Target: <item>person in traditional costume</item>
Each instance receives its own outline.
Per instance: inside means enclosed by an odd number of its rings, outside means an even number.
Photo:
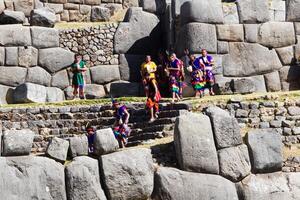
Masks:
[[[85,62],[82,60],[82,56],[81,55],[77,55],[76,54],[74,63],[71,66],[71,70],[73,73],[72,83],[73,89],[73,98],[76,98],[78,94],[78,89],[79,91],[79,97],[80,99],[84,99],[84,87],[85,83],[83,75],[83,73],[87,70]]]
[[[206,79],[203,72],[203,68],[201,66],[200,62],[200,58],[196,58],[196,56],[192,54],[188,56],[190,60],[189,63],[190,64],[187,70],[190,72],[191,78],[191,82],[193,87],[195,91],[196,92],[195,97],[203,97],[206,83],[205,79]]]
[[[119,102],[113,99],[112,101],[113,107],[115,110],[115,121],[114,126],[116,126],[124,124],[128,124],[130,116],[130,115],[125,105],[120,105]]]
[[[159,107],[159,102],[161,98],[161,97],[157,84],[156,80],[153,78],[151,76],[148,72],[145,76],[147,83],[149,86],[149,95],[146,102],[146,106],[150,115],[150,122],[152,122],[158,117]]]
[[[168,60],[167,57],[164,52],[160,51],[159,50],[158,55],[157,66],[156,77],[161,95],[165,95],[166,97],[169,93],[169,91],[168,82],[169,82],[167,74],[165,70],[166,70],[168,64]]]
[[[128,138],[130,135],[131,129],[126,125],[128,124],[121,124],[121,125],[114,127],[113,132],[119,144],[120,149],[121,148],[124,148],[128,143]]]
[[[202,67],[203,67],[205,71],[204,71],[206,79],[206,87],[209,89],[210,95],[215,95],[213,90],[213,86],[215,83],[215,78],[213,72],[212,72],[214,64],[214,61],[212,56],[208,55],[206,50],[204,49],[203,49],[201,54],[203,55],[200,58],[200,63]]]
[[[149,85],[147,85],[147,82],[145,76],[146,73],[149,73],[151,78],[155,79],[155,74],[157,70],[157,65],[151,60],[151,56],[149,55],[147,55],[145,59],[145,62],[142,63],[140,71],[145,92],[147,98],[149,95]]]
[[[87,134],[88,142],[88,153],[93,153],[94,151],[94,142],[96,135],[96,128],[91,126],[87,126],[86,130]]]

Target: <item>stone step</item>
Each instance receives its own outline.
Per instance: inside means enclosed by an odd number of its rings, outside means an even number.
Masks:
[[[131,136],[135,136],[139,134],[142,134],[148,132],[157,132],[170,131],[174,129],[174,124],[167,124],[165,125],[155,125],[143,128],[144,129],[133,129],[131,133]]]
[[[139,128],[142,129],[152,126],[157,125],[161,125],[174,124],[176,119],[177,118],[159,118],[157,119],[153,122],[146,121],[142,122],[136,122],[132,124],[130,124],[130,127],[133,129]]]

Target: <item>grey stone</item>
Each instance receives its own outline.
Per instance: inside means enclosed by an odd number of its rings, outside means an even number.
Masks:
[[[69,82],[68,74],[66,70],[63,70],[58,72],[52,76],[51,86],[53,87],[57,87],[61,89],[64,89],[70,85]]]
[[[98,160],[93,159],[85,156],[76,157],[70,164],[66,166],[66,180],[67,196],[69,200],[80,200],[89,199],[102,200],[106,200],[105,194],[101,187],[100,180]]]
[[[120,76],[119,67],[118,65],[105,65],[101,66],[97,66],[90,68],[92,80],[93,84],[94,83],[102,84],[118,80],[120,80]]]
[[[110,83],[105,86],[110,95],[114,97],[123,97],[128,96],[126,97],[135,96],[140,96],[142,92],[142,85],[139,83],[133,83],[125,81],[116,81],[111,83]]]
[[[8,66],[17,66],[18,64],[18,47],[6,47],[5,50],[5,64]]]
[[[264,93],[267,92],[265,81],[264,76],[262,75],[256,75],[258,76],[253,76],[248,78],[251,79],[254,83],[256,89],[255,92],[260,92]]]
[[[269,12],[268,0],[238,0],[237,3],[238,11],[239,13],[240,23],[260,23],[270,21]]]
[[[26,17],[29,17],[30,16],[30,12],[34,9],[34,1],[32,0],[13,0],[14,7],[15,11],[18,11],[24,13]]]
[[[54,27],[56,21],[56,17],[54,12],[53,10],[46,7],[43,8],[35,9],[31,12],[30,21],[30,25],[33,26],[39,26],[50,27]]]
[[[227,24],[239,24],[239,17],[236,3],[232,2],[234,3],[229,3],[225,2],[227,3],[223,3],[223,7],[224,23]]]
[[[157,16],[153,14],[145,12],[140,8],[129,8],[123,23],[120,23],[114,37],[114,47],[115,53],[122,54],[126,53],[135,54],[143,54],[141,55],[150,54],[156,52],[160,43],[160,37],[161,39],[159,24],[159,20]],[[147,46],[147,48],[144,47]]]
[[[51,75],[44,69],[40,67],[36,66],[28,69],[28,73],[27,75],[26,82],[34,83],[37,84],[46,86],[50,86],[51,80]]]
[[[49,142],[49,143],[47,147],[46,154],[48,156],[58,161],[63,162],[66,160],[69,146],[69,142],[66,140],[55,137]]]
[[[6,86],[2,85],[0,85],[0,104],[9,104],[13,103],[13,87]]]
[[[65,96],[63,91],[61,89],[54,87],[46,87],[47,94],[46,101],[47,102],[61,102],[65,100]]]
[[[244,41],[244,29],[243,25],[239,24],[231,24],[229,25],[217,25],[217,34],[218,40],[223,40],[227,41],[240,42]]]
[[[160,15],[164,13],[165,13],[166,9],[166,1],[156,0],[144,0],[140,1],[141,8],[142,6],[143,8],[143,10]]]
[[[282,124],[282,121],[278,120],[272,120],[274,121],[270,121],[270,127],[273,128],[280,128]]]
[[[0,66],[3,66],[5,63],[5,47],[0,47]]]
[[[293,23],[289,22],[269,22],[267,23],[261,24],[258,28],[258,43],[259,43],[267,47],[274,48],[284,47],[295,44],[296,43],[294,27]]]
[[[37,48],[39,49],[43,48],[58,47],[59,47],[59,35],[58,30],[53,28],[39,27],[31,27],[30,30],[31,28],[32,45]]]
[[[238,145],[242,143],[242,139],[239,126],[237,121],[234,117],[230,116],[228,112],[217,107],[209,107],[206,111],[207,115],[209,116],[211,120],[215,138],[217,148],[220,149],[224,148]]]
[[[296,66],[283,66],[279,71],[279,72],[282,88],[283,91],[297,90],[300,89],[300,85],[299,78],[298,78],[300,75],[300,68]]]
[[[31,46],[27,47],[19,47],[18,50],[18,62],[19,66],[28,67],[36,66],[37,65],[38,55],[38,50],[35,48]]]
[[[299,12],[300,5],[300,1],[298,0],[287,0],[286,3],[286,9],[287,9],[286,11],[287,21],[300,21],[300,10]]]
[[[259,124],[259,128],[263,129],[270,128],[270,123],[268,122],[260,122]]]
[[[225,76],[231,76],[236,77],[256,75],[271,72],[281,68],[281,64],[279,59],[275,51],[276,50],[271,50],[258,44],[245,43],[241,43],[235,42],[237,43],[230,43],[229,45],[230,53],[223,57],[223,61],[224,73]]]
[[[290,65],[294,60],[294,50],[293,46],[291,46],[287,47],[277,48],[276,51],[283,65]]]
[[[55,14],[59,14],[63,12],[64,10],[64,6],[65,5],[69,4],[68,3],[66,4],[62,5],[64,4],[48,3],[45,3],[45,7],[46,7],[54,11]],[[68,8],[65,8],[67,10],[69,10]],[[70,9],[70,11],[71,10],[73,9]]]
[[[214,86],[214,89],[217,94],[233,94],[233,87],[232,82],[233,84],[233,79],[231,78],[225,77],[222,75],[215,75],[215,82],[216,82]]]
[[[61,48],[49,48],[45,49],[40,49],[39,52],[39,58],[38,62],[39,66],[46,68],[49,71],[53,73],[61,70],[69,66],[73,63],[74,59],[74,53],[71,52]]]
[[[258,25],[256,24],[244,24],[245,40],[247,42],[252,43],[256,43],[258,40]]]
[[[44,157],[38,156],[22,156],[20,157],[10,157],[6,158],[0,157],[0,168],[1,166],[0,176],[5,180],[11,180],[6,182],[2,181],[0,183],[0,193],[5,195],[5,199],[17,199],[20,197],[23,199],[30,199],[59,200],[66,200],[65,183],[64,166],[50,159]]]
[[[99,6],[93,6],[91,10],[91,21],[95,22],[100,21],[109,21],[109,20],[111,16],[110,10],[107,8]]]
[[[16,87],[16,88],[13,95],[14,101],[16,103],[44,103],[46,102],[47,92],[45,87],[43,86],[31,83],[25,83]]]
[[[281,90],[281,86],[280,79],[278,71],[274,71],[276,72],[272,72],[264,75],[265,80],[266,84],[266,85],[268,92],[274,92],[279,91]]]
[[[106,93],[104,87],[105,86],[93,84],[87,84],[85,87],[85,95],[87,99],[98,99],[102,98],[106,96]]]
[[[235,116],[238,118],[247,118],[249,113],[249,111],[247,110],[241,109],[237,109],[236,112]]]
[[[235,186],[232,182],[220,176],[207,174],[194,173],[182,171],[174,168],[168,168],[160,167],[157,171],[155,175],[155,187],[153,195],[155,200],[166,200],[164,199],[173,200],[188,200],[203,199],[226,200],[238,200],[238,197]]]
[[[123,7],[126,8],[135,7],[139,7],[139,0],[123,0]]]
[[[71,157],[73,158],[79,156],[87,156],[88,154],[88,140],[86,135],[83,135],[79,136],[75,136],[70,138],[69,141],[69,152]]]
[[[224,41],[218,41],[217,44],[218,51],[216,52],[219,54],[225,54],[229,53],[229,47],[228,42]]]
[[[202,0],[197,0],[195,1],[186,1],[186,2],[182,4],[181,8],[180,19],[182,24],[186,24],[192,22],[208,23],[215,24],[222,24],[224,20],[223,19],[223,12],[221,0],[212,0],[208,1]]]
[[[300,22],[294,22],[296,35],[300,35]]]
[[[202,172],[218,174],[219,172],[219,167],[217,155],[213,135],[211,124],[209,119],[206,115],[192,113],[188,113],[180,116],[176,119],[174,134],[174,142],[176,151],[176,155],[180,168],[186,171]]]
[[[119,67],[120,73],[120,77],[122,80],[134,82],[138,82],[141,80],[140,71],[140,67],[137,66],[141,66],[144,61],[146,56],[142,55],[123,54],[121,54],[119,58],[120,63]]]
[[[233,81],[233,90],[235,93],[242,94],[246,94],[255,92],[256,90],[255,84],[253,80],[244,78],[242,79],[237,79]]]
[[[28,129],[23,129],[25,130],[6,130],[3,135],[3,149],[2,156],[14,156],[29,155],[31,151],[31,149],[33,142],[34,136],[34,132]]]
[[[20,24],[24,23],[25,19],[25,16],[23,12],[17,11],[4,10],[0,15],[0,24]]]
[[[116,140],[113,132],[111,128],[109,128],[105,129],[97,130],[94,142],[94,154],[98,156],[105,154],[111,153],[116,151],[119,147],[118,141]]]
[[[216,28],[214,25],[201,23],[190,23],[183,26],[178,34],[176,46],[177,52],[179,56],[184,54],[183,53],[184,49],[188,48],[189,49],[191,53],[200,53],[203,48],[207,50],[208,52],[212,53],[216,53],[217,51],[217,41]]]
[[[153,162],[150,149],[140,148],[135,149],[131,149],[110,154],[101,156],[100,161],[101,165],[101,177],[103,178],[106,192],[108,199],[132,199],[139,200],[148,199],[153,191],[154,181],[154,173]],[[118,174],[118,176],[114,175]]]
[[[7,46],[30,46],[31,44],[31,38],[30,31],[29,27],[25,27],[21,25],[2,25],[0,31],[0,45]]]
[[[283,159],[282,154],[282,150],[281,135],[273,131],[267,129],[263,130],[255,129],[257,130],[252,130],[248,132],[247,139],[253,171],[259,173],[279,171],[282,167],[282,163]]]
[[[292,129],[287,127],[284,127],[283,130],[283,135],[287,136],[291,136],[292,134]]]
[[[292,107],[288,107],[288,113],[293,116],[300,115],[300,107],[294,106],[290,106]]]
[[[5,7],[4,0],[0,0],[0,13],[2,13],[5,9]]]
[[[26,75],[27,73],[27,69],[19,67],[0,67],[0,74],[5,74],[5,76],[2,76],[1,80],[0,78],[0,84],[2,84],[10,86],[17,86],[25,82]]]
[[[240,181],[251,173],[251,165],[247,146],[243,144],[236,147],[231,147],[219,150],[218,152],[218,156],[220,165],[220,175],[234,182],[236,182]]]

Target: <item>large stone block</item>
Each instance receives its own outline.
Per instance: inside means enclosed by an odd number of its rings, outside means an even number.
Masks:
[[[166,200],[164,199],[173,200],[190,200],[201,199],[228,200],[239,200],[237,192],[234,184],[228,180],[220,176],[207,174],[194,173],[182,171],[174,168],[168,168],[160,167],[157,171],[155,175],[155,186],[153,195],[155,200]]]
[[[131,149],[110,154],[101,156],[100,161],[101,171],[104,182],[108,199],[132,199],[139,200],[148,199],[153,191],[154,181],[154,173],[153,162],[150,150],[143,148],[139,148],[137,149]]]
[[[1,66],[5,65],[5,47],[0,47],[0,66]]]
[[[39,66],[40,66],[47,69],[49,71],[53,73],[61,70],[69,66],[73,63],[74,59],[74,53],[73,53],[70,51],[60,48],[49,48],[45,49],[40,49],[39,52],[39,58],[38,62]]]
[[[191,1],[188,1],[182,4],[181,8],[180,19],[182,24],[185,24],[191,22],[209,23],[214,24],[222,24],[224,20],[223,19],[223,12],[221,0],[212,0],[208,1],[204,0],[195,0]]]
[[[10,66],[17,66],[19,64],[18,61],[18,47],[6,47],[5,50],[5,65]]]
[[[234,3],[229,3],[225,2],[227,3],[223,3],[223,7],[224,23],[227,24],[239,24],[239,17],[236,3],[232,2]]]
[[[49,142],[46,152],[46,155],[58,161],[63,162],[66,160],[69,146],[69,142],[66,140],[55,137]]]
[[[236,182],[240,181],[251,173],[251,165],[247,146],[245,145],[240,145],[236,147],[231,147],[219,150],[218,153],[220,168],[220,174],[230,180],[234,182]]]
[[[119,61],[120,63],[119,67],[120,73],[120,77],[122,80],[134,82],[138,82],[141,80],[140,69],[141,64],[144,62],[146,56],[142,55],[123,54],[122,53],[119,57]]]
[[[111,13],[109,8],[104,7],[100,6],[93,6],[91,10],[91,21],[95,22],[104,21],[109,21],[110,17],[111,17]]]
[[[160,15],[164,13],[165,13],[167,4],[166,1],[156,0],[141,0],[140,3],[141,7],[143,7],[143,10]]]
[[[16,103],[45,103],[46,101],[47,94],[46,87],[44,86],[39,85],[31,83],[26,83],[22,84],[17,87],[16,88],[13,95],[14,101]]]
[[[114,45],[115,53],[122,54],[126,53],[133,54],[143,54],[141,55],[150,54],[154,54],[157,50],[161,42],[160,26],[158,17],[156,15],[142,11],[142,8],[129,8],[125,17],[124,22],[119,25],[114,37]]]
[[[87,84],[85,87],[85,97],[88,99],[98,99],[102,98],[106,96],[106,92],[105,91],[104,86],[95,84]]]
[[[0,45],[7,46],[30,46],[31,44],[31,38],[30,31],[29,27],[25,27],[21,25],[2,25],[0,31]]]
[[[2,84],[10,86],[17,86],[25,82],[25,79],[27,74],[27,70],[26,68],[18,67],[6,67],[0,66],[0,74],[5,74],[5,76],[2,76],[1,80],[0,78],[0,84]]]
[[[38,55],[38,50],[35,48],[31,46],[27,47],[19,47],[18,50],[18,60],[19,66],[28,67],[36,66],[37,65]]]
[[[2,155],[5,156],[14,156],[29,155],[31,151],[31,149],[33,142],[34,136],[34,132],[28,129],[23,129],[25,130],[6,130],[3,135],[3,150]]]
[[[294,60],[294,50],[293,46],[291,46],[287,47],[277,48],[276,51],[283,65],[290,65]]]
[[[286,0],[286,9],[287,7],[286,13],[287,17],[287,21],[300,21],[300,0]]]
[[[183,55],[183,53],[184,49],[188,48],[189,49],[191,53],[200,53],[203,48],[207,50],[208,52],[212,53],[216,53],[217,51],[217,42],[216,27],[213,25],[201,23],[191,23],[184,25],[180,30],[177,40],[176,46],[177,52],[179,56]]]
[[[276,72],[272,72],[264,75],[267,89],[268,92],[274,92],[279,91],[281,90],[281,86],[280,77],[278,71],[274,71]]]
[[[37,84],[46,86],[50,86],[51,80],[51,75],[44,69],[40,67],[36,66],[28,69],[28,73],[27,75],[26,82],[34,83]]]
[[[242,143],[242,139],[240,129],[237,121],[234,117],[230,116],[228,112],[218,107],[209,107],[206,111],[207,115],[210,117],[212,124],[214,134],[217,148],[220,149],[228,147],[240,145]]]
[[[269,12],[268,0],[238,0],[237,3],[240,21],[240,23],[260,23],[270,21]]]
[[[29,17],[31,12],[34,8],[34,0],[13,0],[14,7],[15,11],[19,11],[24,13],[26,17]]]
[[[68,74],[66,70],[63,70],[56,73],[56,74],[52,76],[51,86],[53,87],[57,87],[61,89],[64,89],[70,85],[69,82]]]
[[[282,66],[280,61],[275,51],[276,50],[271,50],[258,44],[242,43],[230,43],[229,46],[230,53],[223,57],[223,67],[225,76],[235,77],[248,76],[262,74],[274,71],[280,69]]]
[[[39,26],[50,27],[54,27],[56,20],[55,12],[53,10],[46,7],[42,7],[44,8],[35,9],[31,12],[30,19],[30,25],[33,26]]]
[[[5,7],[4,0],[0,0],[0,15],[5,9]]]
[[[216,149],[211,124],[209,119],[206,115],[192,113],[188,113],[180,116],[176,120],[174,135],[174,142],[176,151],[176,155],[179,165],[182,170],[206,173],[210,173],[219,174],[219,167]]]
[[[69,141],[69,153],[72,158],[74,158],[78,156],[87,156],[88,154],[88,140],[86,135],[82,135],[78,136],[75,136],[70,138]]]
[[[256,24],[244,24],[245,40],[247,42],[252,43],[256,43],[258,39],[258,25]]]
[[[0,104],[9,104],[13,103],[13,89],[15,88],[11,87],[2,85],[0,85]]]
[[[233,92],[239,94],[247,94],[255,92],[256,90],[255,84],[253,80],[248,78],[243,78],[239,79],[234,79],[232,83],[233,88]]]
[[[238,24],[235,24],[231,25],[217,25],[217,34],[218,40],[232,41],[239,42],[244,41],[244,29],[243,25]]]
[[[65,100],[65,96],[63,91],[61,89],[54,87],[46,87],[47,93],[46,102],[61,102]]]
[[[43,48],[58,47],[59,47],[59,34],[58,30],[53,28],[39,27],[31,27],[30,30],[31,28],[32,45],[37,48],[39,49]]]
[[[116,81],[105,85],[105,86],[108,92],[111,96],[116,97],[141,96],[142,90],[142,84],[134,82],[120,81]]]
[[[66,180],[67,196],[69,200],[92,199],[102,200],[106,200],[106,197],[101,187],[100,181],[99,168],[98,160],[90,158],[85,156],[76,157],[70,164],[66,166]]]
[[[298,90],[300,89],[300,83],[299,79],[300,73],[300,68],[296,66],[283,66],[279,71],[280,78],[281,82],[282,89],[283,91]]]
[[[44,157],[38,156],[23,156],[21,157],[10,157],[6,158],[0,157],[0,175],[3,180],[10,180],[8,181],[0,181],[0,193],[5,195],[5,199],[19,199],[20,197],[25,200],[26,199],[62,200],[66,200],[65,183],[64,166],[50,159]]]
[[[261,24],[258,28],[258,43],[259,43],[267,47],[274,48],[284,47],[292,45],[296,43],[296,41],[294,27],[293,23],[289,22],[268,22]]]
[[[0,24],[23,24],[25,20],[25,16],[23,12],[17,11],[4,10],[0,15]]]
[[[90,68],[92,80],[93,83],[102,84],[118,80],[120,80],[120,76],[119,67],[118,65],[104,65],[102,66],[97,66]]]
[[[94,142],[94,154],[98,156],[105,154],[112,153],[110,152],[115,152],[119,147],[118,141],[117,141],[111,128],[106,128],[108,129],[102,129],[97,131],[96,134]]]
[[[282,154],[282,149],[281,136],[279,133],[266,130],[262,129],[261,130],[257,129],[257,130],[250,130],[247,136],[247,141],[249,149],[252,166],[253,171],[261,173],[278,171],[281,170],[282,166],[283,159]]]

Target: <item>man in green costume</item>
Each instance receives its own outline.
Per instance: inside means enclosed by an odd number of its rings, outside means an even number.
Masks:
[[[74,63],[71,65],[71,69],[73,73],[72,84],[74,90],[73,91],[73,97],[75,98],[78,94],[78,89],[79,91],[79,95],[80,99],[84,99],[84,88],[85,80],[84,82],[83,71],[84,73],[87,69],[85,63],[82,59],[82,57],[81,55],[77,55],[76,54]]]

